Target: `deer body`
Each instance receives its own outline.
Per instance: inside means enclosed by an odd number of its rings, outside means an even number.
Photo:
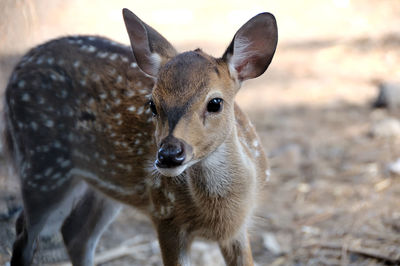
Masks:
[[[119,202],[136,207],[150,217],[157,231],[165,265],[186,265],[190,244],[196,236],[217,241],[228,265],[252,265],[252,257],[246,229],[268,173],[268,166],[256,132],[250,122],[233,100],[242,80],[262,75],[271,60],[276,46],[276,24],[272,16],[265,13],[254,18],[241,28],[222,58],[216,59],[199,50],[179,54],[164,38],[129,11],[124,9],[124,18],[133,49],[100,37],[80,36],[57,39],[33,49],[23,58],[14,71],[6,91],[6,141],[17,173],[20,177],[24,209],[16,224],[17,237],[13,250],[12,265],[27,265],[31,263],[36,238],[48,224],[50,215],[60,208],[58,220],[70,258],[74,265],[92,265],[95,245],[101,234],[121,208]],[[267,37],[259,41],[256,32],[264,27]]]

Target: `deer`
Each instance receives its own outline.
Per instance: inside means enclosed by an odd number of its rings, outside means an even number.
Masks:
[[[73,265],[93,265],[96,246],[102,234],[124,205],[131,206],[148,216],[157,234],[163,262],[165,266],[190,265],[189,254],[191,244],[197,237],[217,242],[227,265],[254,265],[248,231],[256,207],[269,175],[269,166],[259,138],[252,123],[235,102],[235,97],[243,82],[262,75],[270,64],[277,46],[278,35],[275,17],[267,12],[258,14],[247,22],[237,31],[227,49],[219,59],[197,49],[180,53],[159,33],[129,10],[123,9],[123,17],[130,42],[127,46],[99,36],[69,36],[51,40],[30,50],[14,68],[5,93],[5,141],[10,162],[20,181],[23,209],[15,223],[16,236],[11,257],[11,265],[32,265],[39,235],[60,230],[70,260]]]

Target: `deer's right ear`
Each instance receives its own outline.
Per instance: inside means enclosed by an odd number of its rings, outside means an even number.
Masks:
[[[159,68],[178,53],[175,49],[162,35],[139,19],[136,15],[129,10],[125,8],[123,10],[123,16],[124,20],[130,40],[132,50],[138,65],[142,71],[151,76],[156,78]]]

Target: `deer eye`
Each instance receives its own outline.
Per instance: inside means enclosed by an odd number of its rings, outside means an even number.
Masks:
[[[217,112],[221,111],[222,107],[223,99],[219,98],[214,98],[208,102],[207,107],[207,111],[210,112]]]
[[[151,99],[149,102],[149,106],[153,114],[153,116],[157,116],[158,112],[157,114],[157,111],[156,107],[153,101]]]

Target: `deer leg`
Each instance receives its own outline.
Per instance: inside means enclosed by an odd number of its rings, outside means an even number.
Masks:
[[[51,231],[51,229],[59,229],[62,222],[69,213],[71,209],[70,206],[76,197],[80,195],[81,186],[73,182],[67,182],[63,185],[55,190],[47,191],[40,191],[40,193],[25,185],[22,186],[22,196],[24,203],[24,209],[16,221],[16,239],[14,243],[11,261],[11,265],[29,265],[31,264],[36,245],[37,239],[42,232],[43,231]],[[53,211],[57,208],[57,212]]]
[[[158,238],[163,260],[164,266],[185,266],[189,265],[189,253],[191,241],[192,239],[188,236],[186,232],[180,229],[180,228],[173,224],[171,220],[163,220],[157,224],[157,228]]]
[[[19,215],[16,221],[15,226],[16,235],[16,239],[13,246],[13,254],[11,262],[12,265],[23,265],[24,257],[22,253],[26,246],[27,240],[27,236],[25,220],[24,211],[22,211]]]
[[[33,222],[32,220],[27,224],[24,213],[21,213],[18,219],[16,224],[17,234],[16,239],[13,245],[13,249],[11,261],[12,266],[16,265],[20,266],[25,265],[30,265],[32,260],[36,243],[37,238],[43,228],[45,222],[45,218],[41,216],[41,219],[35,219]]]
[[[123,206],[107,198],[99,192],[89,189],[88,189],[84,196],[65,221],[61,230],[66,247],[73,266],[88,266],[93,264],[95,249],[102,234],[119,212],[122,207]]]
[[[220,242],[219,245],[223,256],[227,265],[230,266],[253,266],[254,264],[250,245],[248,237],[246,231],[240,233],[235,237],[227,241]]]

